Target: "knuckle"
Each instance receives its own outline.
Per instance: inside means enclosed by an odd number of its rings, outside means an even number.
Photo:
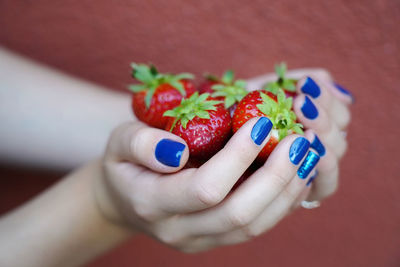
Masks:
[[[219,203],[224,199],[225,195],[214,187],[213,187],[209,185],[204,185],[200,183],[196,186],[195,187],[195,195],[198,200],[203,204],[208,207],[217,205]]]
[[[154,209],[147,206],[142,205],[138,205],[132,204],[134,212],[138,217],[140,219],[143,221],[148,222],[152,222],[157,221],[159,216],[157,212]]]
[[[243,228],[243,232],[245,235],[245,241],[252,239],[261,235],[263,231],[254,227],[248,226]]]
[[[343,138],[340,142],[336,143],[338,144],[332,147],[336,155],[339,159],[343,157],[346,152],[347,148],[347,141]],[[335,165],[330,168],[332,168],[336,167],[337,169],[337,163],[335,163]]]
[[[138,128],[140,129],[136,129],[132,137],[131,138],[129,146],[131,154],[134,155],[140,155],[140,153],[142,150],[141,148],[145,141],[144,139],[147,134],[148,134],[146,128]]]
[[[332,76],[330,72],[326,69],[322,68],[318,68],[316,69],[315,69],[313,74],[309,76],[311,76],[318,79],[328,81],[332,80]]]
[[[128,128],[131,124],[131,122],[126,122],[113,129],[111,133],[111,137],[115,137],[118,136]]]
[[[284,188],[282,192],[281,192],[286,200],[287,202],[292,203],[297,199],[298,195],[291,191],[286,188]]]
[[[180,246],[181,241],[182,239],[177,235],[170,231],[161,231],[158,235],[157,237],[161,242],[170,246],[176,248],[180,250],[184,248],[185,247]]]
[[[290,177],[281,175],[281,174],[273,172],[273,173],[270,174],[269,177],[273,183],[275,188],[279,191],[283,190],[289,182],[290,181]]]
[[[345,108],[343,113],[340,125],[340,128],[343,129],[347,128],[347,127],[349,124],[351,120],[351,115],[350,111],[346,108]]]
[[[252,220],[252,216],[248,213],[250,212],[240,211],[233,211],[229,213],[226,218],[229,225],[234,228],[244,228],[250,224]]]

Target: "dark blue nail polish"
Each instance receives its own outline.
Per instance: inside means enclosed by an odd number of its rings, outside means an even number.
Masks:
[[[318,175],[318,171],[316,171],[314,175],[308,180],[306,186],[310,186],[311,184],[317,176]]]
[[[316,98],[321,95],[321,91],[319,87],[315,82],[314,80],[309,77],[308,76],[304,84],[301,89],[302,92],[312,97],[312,98]]]
[[[351,91],[349,91],[342,86],[336,83],[334,83],[335,87],[342,93],[350,97],[353,103],[354,101],[355,100],[353,95],[349,92]]]
[[[320,158],[317,154],[312,151],[308,151],[310,152],[307,154],[306,158],[303,162],[299,168],[297,172],[298,176],[302,179],[305,179],[310,173],[316,165],[318,162]]]
[[[311,144],[311,148],[315,149],[319,155],[321,157],[325,155],[326,151],[325,152],[325,148],[324,146],[316,134],[313,141]]]
[[[185,148],[185,145],[179,142],[174,141],[169,139],[162,139],[157,145],[155,151],[155,156],[157,160],[165,165],[172,167],[177,167],[179,166],[181,157],[183,152]]]
[[[295,140],[292,144],[289,151],[289,158],[292,163],[296,165],[300,163],[300,162],[304,157],[308,150],[310,146],[310,142],[305,138],[303,137],[299,137],[295,139]]]
[[[253,127],[251,133],[251,137],[255,144],[260,145],[262,144],[266,137],[267,137],[273,126],[272,122],[266,117],[261,117],[256,123]]]
[[[318,113],[319,114],[317,109],[313,103],[308,96],[305,96],[305,103],[304,101],[302,108],[301,106],[301,110],[305,117],[311,120],[312,120],[318,117]]]

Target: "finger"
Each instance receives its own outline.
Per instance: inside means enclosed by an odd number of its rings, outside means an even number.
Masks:
[[[338,159],[334,153],[328,148],[325,149],[323,144],[317,144],[320,142],[315,142],[315,138],[311,143],[311,147],[320,153],[320,160],[317,167],[317,171],[315,175],[307,182],[307,186],[311,187],[311,191],[307,198],[308,200],[312,201],[317,200],[321,200],[333,194],[337,190],[338,184],[339,172],[339,168]],[[313,140],[316,135],[311,131],[306,131],[305,135],[306,135],[309,140]]]
[[[307,175],[302,175],[296,174],[296,178],[292,179],[282,192],[268,205],[256,219],[249,224],[232,232],[222,234],[216,238],[219,244],[224,244],[227,242],[231,242],[232,238],[236,242],[242,242],[258,236],[272,228],[288,214],[292,211],[292,208],[296,203],[303,193],[307,191],[307,184],[315,171],[315,167],[319,165],[319,161],[320,157],[311,149],[304,160],[299,169],[300,170],[302,166],[306,166],[313,162]]]
[[[307,95],[316,103],[327,111],[327,113],[338,126],[339,129],[345,129],[350,121],[350,113],[347,104],[340,100],[332,94],[330,87],[331,87],[333,83],[320,80],[314,76],[310,75],[301,78],[296,85],[298,93],[303,93]]]
[[[303,77],[309,75],[313,75],[311,76],[316,77],[320,80],[326,81],[331,83],[333,81],[332,77],[329,72],[324,69],[320,68],[303,68],[301,69],[297,69],[288,71],[287,73],[287,77],[292,79],[296,79],[297,80]],[[276,81],[278,78],[276,74],[274,73],[270,73],[268,74],[252,78],[247,80],[247,89],[250,91],[261,89],[266,83]]]
[[[354,103],[355,99],[353,94],[342,86],[337,83],[335,83],[325,82],[326,86],[330,89],[333,95],[339,99],[339,100],[348,105]]]
[[[338,158],[332,153],[330,149],[326,149],[318,137],[312,130],[305,131],[305,135],[311,142],[311,149],[317,152],[320,156],[320,160],[317,167],[315,172],[307,182],[306,186],[307,188],[304,193],[299,199],[296,203],[300,204],[302,200],[321,200],[333,194],[337,190],[338,184],[338,178],[339,174],[338,165]]]
[[[199,237],[191,241],[190,247],[195,250],[201,251],[214,246],[229,245],[241,243],[260,235],[277,224],[282,218],[290,212],[294,204],[299,198],[301,194],[307,190],[306,184],[308,183],[308,179],[315,173],[314,168],[318,162],[313,163],[313,167],[309,168],[308,174],[304,176],[303,174],[298,174],[302,167],[310,164],[310,158],[314,158],[314,152],[309,152],[294,175],[295,176],[271,202],[254,220],[249,223],[247,219],[244,222],[240,221],[239,227],[229,227],[230,224],[225,225],[224,229],[219,229],[220,233],[204,233]],[[252,203],[247,202],[246,204],[241,198],[239,203],[233,203],[233,205],[238,204],[243,206],[247,204],[247,210],[261,201],[254,199]],[[201,219],[204,225],[210,225],[215,226],[216,222],[209,222]],[[236,207],[231,207],[228,202],[223,204],[228,208],[226,209],[239,209]],[[256,178],[252,177],[248,180],[247,185]],[[246,213],[245,216],[249,218],[254,215]],[[319,156],[315,157],[319,160]],[[247,191],[246,194],[251,195]],[[212,237],[208,235],[213,234]]]
[[[307,199],[310,201],[321,200],[332,195],[336,191],[338,187],[339,175],[338,160],[336,156],[332,154],[328,149],[325,156],[321,158],[318,168],[318,173],[309,185],[311,187],[311,191]]]
[[[303,125],[307,129],[311,129],[317,134],[319,138],[325,146],[329,147],[334,153],[334,154],[340,158],[343,156],[347,148],[347,143],[341,132],[338,127],[330,118],[324,108],[322,108],[319,104],[314,102],[311,98],[303,94],[299,94],[294,101],[294,110],[299,120]]]
[[[108,146],[106,156],[114,160],[121,161],[127,161],[144,166],[157,172],[166,173],[176,172],[184,166],[188,159],[189,153],[185,141],[181,138],[169,132],[149,127],[140,122],[131,122],[122,125],[113,131]]]
[[[250,223],[280,194],[284,191],[288,184],[293,180],[293,186],[303,188],[305,184],[304,180],[299,178],[306,178],[307,174],[303,170],[311,171],[315,162],[305,165],[302,163],[302,159],[307,155],[309,147],[309,142],[304,138],[297,135],[293,135],[287,137],[281,141],[270,156],[265,164],[261,167],[242,184],[220,205],[208,210],[194,214],[187,215],[181,218],[182,225],[182,229],[187,228],[191,235],[203,235],[216,234],[232,230],[237,228],[241,228]]]
[[[160,209],[168,213],[182,213],[194,211],[214,206],[223,200],[230,191],[236,182],[251,164],[254,160],[262,148],[269,141],[269,135],[272,125],[269,119],[265,117],[251,119],[238,130],[229,141],[226,146],[198,169],[189,169],[181,171],[178,175],[164,179],[160,179],[158,183],[157,201],[160,205]]]

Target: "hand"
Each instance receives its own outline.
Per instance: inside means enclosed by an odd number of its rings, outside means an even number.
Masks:
[[[270,156],[267,162],[255,172],[232,193],[231,189],[254,160],[261,149],[267,142],[270,137],[262,138],[262,134],[269,132],[267,119],[252,118],[229,141],[225,147],[199,168],[182,169],[188,159],[188,149],[183,139],[168,132],[148,127],[140,122],[128,123],[115,130],[111,136],[103,162],[104,168],[104,178],[98,180],[96,195],[102,213],[113,222],[127,225],[133,229],[145,233],[170,246],[186,252],[196,252],[223,245],[227,245],[245,241],[262,233],[271,228],[288,213],[305,188],[316,162],[302,163],[309,153],[315,156],[311,159],[320,158],[308,148],[309,141],[298,135],[291,135],[281,141]],[[258,146],[253,139],[257,137],[263,142]],[[255,125],[265,125],[257,132]],[[301,179],[297,173],[304,173]]]
[[[306,136],[310,140],[314,141],[316,135],[326,153],[322,156],[317,168],[318,174],[312,184],[311,188],[311,192],[305,191],[302,195],[300,199],[315,200],[321,200],[331,195],[336,191],[338,184],[338,163],[345,153],[347,148],[346,131],[351,119],[351,115],[349,109],[349,105],[354,101],[351,95],[346,89],[336,86],[330,73],[323,69],[298,69],[287,72],[287,77],[299,80],[296,88],[298,95],[294,101],[294,110],[300,121],[310,131],[306,132]],[[261,88],[264,83],[276,80],[277,76],[274,74],[268,74],[248,80],[249,90]],[[310,111],[314,106],[318,114],[315,118],[311,117]],[[304,113],[301,108],[304,107],[306,95],[308,97],[307,106],[308,112]],[[317,140],[314,146],[319,142]]]

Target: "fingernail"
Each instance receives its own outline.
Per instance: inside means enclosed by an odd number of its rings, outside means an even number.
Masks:
[[[335,86],[338,90],[339,91],[344,94],[350,97],[353,103],[354,103],[354,99],[355,100],[353,95],[349,92],[351,91],[349,91],[342,86],[336,83],[334,83]]]
[[[312,151],[309,151],[305,159],[299,168],[297,172],[298,176],[302,179],[305,179],[310,173],[314,168],[318,162],[320,158],[317,154]]]
[[[312,120],[318,117],[318,111],[317,109],[308,96],[305,96],[305,103],[304,101],[302,108],[301,106],[301,110],[305,117]]]
[[[268,135],[271,130],[273,125],[271,121],[266,117],[262,117],[260,118],[259,118],[255,125],[253,127],[251,133],[251,137],[255,144],[260,145],[262,144],[265,139]]]
[[[289,157],[291,162],[296,165],[300,163],[300,162],[304,157],[308,150],[310,145],[310,143],[306,138],[302,137],[299,137],[295,139],[295,140],[292,144],[289,151]]]
[[[161,139],[163,140],[159,141],[156,147],[155,152],[155,156],[158,161],[165,165],[172,167],[177,167],[179,166],[181,157],[185,148],[185,145],[179,142],[174,141],[169,139]]]
[[[319,155],[321,157],[325,155],[326,151],[324,146],[316,134],[313,141],[311,144],[311,148],[315,149]]]
[[[314,175],[309,179],[306,185],[306,186],[310,186],[311,184],[317,176],[318,175],[318,171],[316,171]]]
[[[321,91],[319,87],[315,82],[314,80],[309,77],[307,77],[305,82],[301,88],[301,91],[306,94],[312,97],[313,98],[317,98],[321,93]]]

